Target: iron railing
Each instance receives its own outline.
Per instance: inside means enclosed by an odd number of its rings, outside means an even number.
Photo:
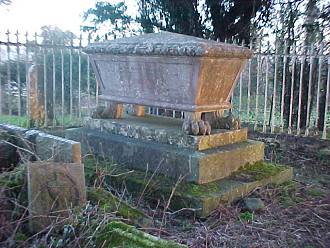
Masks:
[[[307,136],[318,134],[323,138],[327,137],[330,121],[329,106],[330,60],[329,52],[320,44],[298,47],[277,42],[272,47],[269,43],[263,45],[259,40],[250,46],[255,52],[253,57],[248,61],[245,70],[241,73],[231,99],[232,103],[232,112],[253,129],[272,133],[276,132],[303,135]],[[52,88],[51,92],[45,89],[44,98],[46,125],[64,125],[66,119],[79,119],[90,114],[92,109],[98,104],[98,97],[99,92],[96,80],[92,71],[88,56],[81,51],[90,41],[90,39],[81,37],[62,40],[60,45],[36,34],[31,38],[27,32],[23,36],[17,32],[12,34],[8,31],[0,36],[0,115],[13,115],[30,117],[28,96],[29,92],[29,83],[28,70],[32,64],[38,64],[41,70],[44,89]],[[182,118],[184,113],[173,110],[166,110],[149,107],[149,114],[164,114],[174,117]],[[52,112],[52,123],[47,122],[48,113]],[[51,112],[47,107],[51,106]]]

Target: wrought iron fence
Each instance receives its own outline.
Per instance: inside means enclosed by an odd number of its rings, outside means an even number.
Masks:
[[[231,98],[232,106],[232,112],[253,129],[265,132],[283,132],[307,136],[321,133],[321,138],[326,138],[330,123],[329,104],[330,64],[330,55],[320,44],[310,47],[283,44],[279,42],[272,46],[268,43],[263,45],[260,40],[254,44],[249,45],[255,51],[254,55],[248,62],[245,69],[241,74]],[[91,40],[87,37],[72,38],[57,44],[36,34],[32,37],[27,33],[22,35],[17,32],[12,34],[8,31],[0,35],[0,115],[19,116],[30,118],[28,97],[29,93],[29,82],[28,71],[32,64],[38,64],[44,88],[45,124],[55,126],[78,120],[89,114],[98,103],[99,90],[87,55],[81,51]],[[180,112],[149,107],[149,113],[159,115],[164,114],[181,119],[184,114]],[[47,122],[48,117],[53,123]]]

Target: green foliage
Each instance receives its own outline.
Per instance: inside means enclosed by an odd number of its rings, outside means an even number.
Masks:
[[[73,39],[76,38],[78,38],[72,32],[68,31],[63,31],[59,28],[55,26],[42,26],[41,29],[41,36],[43,39],[42,44],[49,45],[53,45],[51,44],[58,45],[71,45]]]
[[[83,18],[84,22],[90,22],[93,26],[83,26],[81,30],[93,33],[100,29],[102,27],[106,26],[107,30],[106,35],[115,35],[123,32],[127,30],[131,21],[132,21],[132,17],[126,14],[127,8],[124,2],[118,2],[117,4],[113,4],[106,2],[100,1],[102,2],[96,2],[95,7],[89,9],[84,13]]]
[[[288,182],[281,185],[280,190],[279,201],[282,206],[286,208],[294,206],[298,203],[299,203],[305,200],[304,199],[300,193],[299,190],[299,184],[295,182],[291,181],[292,182]]]
[[[129,24],[135,21],[140,24],[144,32],[149,33],[157,29],[208,38],[219,39],[223,41],[227,38],[236,37],[242,40],[249,41],[250,37],[251,26],[264,25],[269,19],[272,7],[272,0],[259,0],[255,1],[235,0],[228,0],[222,1],[208,0],[202,4],[197,0],[188,1],[182,0],[138,0],[139,12],[138,18],[134,19],[125,13],[127,9],[126,5],[122,2],[115,4],[111,4],[107,2],[97,2],[94,8],[88,9],[84,14],[83,18],[85,22],[89,21],[93,26],[83,26],[83,31],[94,32],[101,29],[101,27],[108,24],[110,26],[108,34],[114,34],[128,30]]]
[[[28,121],[27,116],[7,115],[0,115],[0,124],[9,124],[14,125],[25,128],[29,128],[34,127],[33,123]],[[81,126],[82,124],[82,119],[73,116],[73,117],[67,115],[66,114],[62,120],[62,116],[55,116],[57,126],[70,127],[74,127]]]
[[[26,128],[30,127],[29,126],[28,121],[26,117],[27,116],[17,116],[11,115],[13,116],[7,115],[0,115],[0,124],[9,124],[18,126]]]
[[[144,0],[142,1],[138,1],[139,5],[139,11],[140,16],[137,20],[141,25],[145,33],[146,32],[153,32],[154,28],[162,29],[163,30],[202,37],[205,26],[202,22],[202,17],[198,11],[198,0],[188,1],[184,1],[180,0],[176,1],[168,0],[164,0],[160,1],[156,0]]]
[[[308,189],[307,190],[307,195],[314,198],[315,197],[321,197],[325,195],[325,191],[324,193],[320,188],[316,187],[312,187]]]
[[[188,1],[180,0],[176,1],[170,0],[139,0],[139,12],[140,16],[138,20],[145,32],[151,32],[154,28],[201,37],[224,40],[233,37],[249,42],[251,30],[251,26],[256,25],[263,26],[269,19],[272,6],[272,0],[266,0],[249,1],[241,0],[227,0],[223,1],[211,0],[207,0],[202,5],[198,0]]]
[[[244,221],[251,222],[253,219],[254,218],[253,213],[252,213],[248,211],[240,213],[239,218],[239,219]]]

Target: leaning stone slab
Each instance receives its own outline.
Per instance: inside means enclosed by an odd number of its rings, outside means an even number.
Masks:
[[[247,195],[255,189],[259,187],[263,187],[269,184],[280,184],[293,179],[293,168],[288,166],[268,164],[263,162],[259,162],[245,167],[236,172],[230,177],[209,183],[200,185],[183,181],[177,187],[171,199],[170,209],[175,210],[179,210],[185,208],[194,209],[197,216],[204,217],[208,216],[211,212],[223,204],[227,204]],[[128,176],[113,178],[111,182],[114,187],[120,187],[124,182],[129,192],[138,197],[144,192],[144,198],[152,202],[156,202],[160,199],[168,199],[175,183],[167,178],[159,175],[154,176],[151,182],[149,183],[150,173],[146,180],[145,172],[140,171],[136,171]]]
[[[101,156],[111,158],[120,165],[128,168],[144,170],[156,171],[175,179],[185,175],[185,180],[201,184],[206,183],[224,178],[248,163],[253,163],[257,161],[263,160],[264,152],[264,144],[261,142],[249,140],[235,144],[228,145],[206,150],[198,151],[194,149],[182,148],[179,149],[175,146],[160,143],[152,141],[143,141],[119,135],[111,134],[84,128],[66,130],[66,137],[81,142],[84,152],[87,151]]]
[[[36,144],[35,145],[36,153],[38,157],[42,160],[51,160],[57,162],[61,162],[76,163],[81,164],[81,150],[80,143],[75,141],[55,136],[40,132],[35,139]]]
[[[153,141],[165,144],[168,144],[182,148],[189,148],[197,150],[204,150],[241,142],[247,140],[247,129],[243,128],[238,130],[226,130],[216,129],[212,130],[212,134],[207,136],[203,135],[198,136],[188,135],[182,132],[181,127],[184,120],[165,117],[158,117],[147,115],[142,118],[128,115],[121,119],[101,119],[85,118],[84,122],[84,126],[93,129],[98,130],[103,132],[146,141]]]
[[[108,248],[115,247],[123,247],[146,248],[183,248],[188,246],[179,244],[172,241],[168,241],[141,231],[137,229],[133,226],[128,225],[122,222],[117,221],[113,221],[108,224],[102,232],[98,234],[96,239],[98,247],[104,247]]]
[[[84,172],[84,168],[83,164],[58,163],[50,162],[36,162],[27,164],[28,194],[30,220],[30,227],[33,232],[37,232],[42,230],[53,222],[65,218],[68,214],[68,209],[84,204],[86,200],[86,194]]]

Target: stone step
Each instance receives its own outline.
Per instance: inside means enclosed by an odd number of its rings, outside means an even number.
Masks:
[[[230,203],[247,195],[257,188],[265,186],[269,184],[280,184],[293,179],[293,171],[292,167],[281,165],[277,165],[261,162],[256,163],[242,168],[228,177],[217,181],[202,185],[186,182],[179,183],[171,199],[170,210],[179,210],[185,208],[195,210],[198,217],[206,217],[221,205]],[[159,175],[153,176],[151,182],[149,179],[151,175],[146,176],[145,172],[137,171],[127,174],[120,170],[122,177],[111,178],[111,184],[116,188],[122,187],[123,182],[129,193],[141,198],[142,191],[145,197],[143,198],[155,203],[159,200],[168,200],[172,192],[173,188],[176,183]]]
[[[89,128],[113,134],[121,135],[127,137],[147,141],[154,141],[159,143],[168,144],[182,148],[189,148],[197,150],[204,150],[241,142],[247,140],[247,129],[243,128],[238,130],[213,129],[211,135],[199,136],[186,135],[181,130],[183,119],[178,119],[149,115],[142,117],[138,117],[130,115],[125,115],[123,119],[100,119],[86,118],[84,125]]]
[[[66,136],[67,138],[81,142],[83,153],[91,153],[106,157],[112,158],[118,164],[125,167],[133,169],[139,169],[145,171],[156,171],[175,179],[183,176],[186,181],[194,182],[200,184],[208,183],[228,176],[232,173],[248,163],[253,163],[257,161],[263,160],[264,152],[264,144],[261,142],[249,140],[239,143],[201,151],[185,148],[178,148],[171,145],[163,144],[152,141],[143,141],[118,135],[111,134],[84,128],[75,128],[66,130]]]

